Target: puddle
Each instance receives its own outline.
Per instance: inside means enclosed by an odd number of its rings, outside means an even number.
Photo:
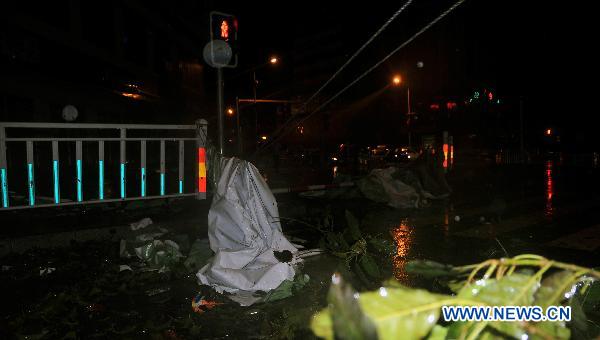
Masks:
[[[398,226],[394,227],[390,232],[396,246],[396,252],[393,257],[393,273],[395,278],[406,285],[408,282],[408,275],[404,270],[404,266],[407,260],[413,241],[413,230],[408,223],[408,218],[403,218]]]

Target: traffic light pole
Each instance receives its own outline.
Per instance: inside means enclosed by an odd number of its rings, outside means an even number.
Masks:
[[[242,145],[242,137],[241,133],[240,116],[239,103],[239,99],[240,98],[236,97],[236,113],[237,133],[238,155],[240,158],[243,150]]]
[[[411,117],[412,111],[411,113],[410,96],[410,87],[407,87],[407,110],[408,122],[407,126],[408,134],[408,144],[409,148],[412,148],[412,135],[411,126],[412,120],[411,122]]]
[[[210,11],[209,18],[210,40],[204,47],[202,53],[204,59],[209,66],[217,69],[217,99],[218,141],[219,154],[223,155],[224,151],[224,98],[223,89],[224,85],[223,74],[223,67],[232,68],[237,67],[238,61],[238,56],[230,44],[236,45],[237,41],[237,19],[233,15],[216,11]],[[234,63],[231,63],[233,57]]]
[[[219,151],[221,155],[223,155],[224,149],[224,107],[223,84],[223,70],[220,66],[217,69],[217,97],[218,103],[217,107],[218,111],[218,139]]]

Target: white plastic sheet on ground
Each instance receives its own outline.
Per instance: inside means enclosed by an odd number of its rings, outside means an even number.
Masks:
[[[244,306],[253,304],[261,299],[255,292],[260,291],[267,292],[278,287],[285,280],[293,280],[295,275],[294,263],[299,261],[297,249],[284,237],[279,220],[278,206],[273,195],[257,169],[251,163],[235,158],[222,158],[220,172],[208,217],[208,234],[211,248],[215,253],[214,257],[202,268],[198,271],[197,276],[201,283],[211,286],[217,291],[231,293],[230,298]],[[274,255],[274,251],[285,251],[291,251],[295,258],[289,263],[279,262]]]

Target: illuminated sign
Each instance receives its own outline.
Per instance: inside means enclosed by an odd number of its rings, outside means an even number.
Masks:
[[[220,37],[225,40],[229,40],[229,25],[226,19],[221,21],[220,30]]]

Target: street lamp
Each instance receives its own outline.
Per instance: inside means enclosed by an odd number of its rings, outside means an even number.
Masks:
[[[253,95],[256,100],[256,93],[258,82],[256,78],[256,70],[257,70],[268,65],[269,64],[274,65],[278,65],[279,61],[278,57],[273,55],[269,59],[267,63],[264,63],[253,68],[251,70],[253,74]]]
[[[226,112],[228,114],[226,115],[233,116],[234,112],[235,111],[231,108],[228,108]]]
[[[276,55],[271,55],[267,61],[263,63],[246,70],[236,75],[235,77],[251,72],[252,72],[252,97],[256,105],[257,99],[256,92],[258,84],[258,80],[256,78],[256,70],[260,69],[269,65],[275,65],[279,64],[279,59]],[[238,151],[241,155],[243,149],[242,144],[242,129],[240,123],[240,98],[236,96],[235,100],[235,104],[236,108],[235,112],[237,112],[236,126],[238,142]],[[255,107],[254,114],[254,132],[256,137],[258,134],[258,114]]]
[[[268,63],[263,64],[256,67],[253,71],[253,94],[254,102],[256,105],[257,95],[257,91],[258,81],[256,78],[256,70],[267,65],[269,62],[272,66],[278,64],[279,60],[276,56],[271,56]],[[242,151],[241,136],[240,138],[241,130],[239,123],[239,117],[238,120],[238,139],[241,141],[238,145],[240,155]],[[255,118],[255,136],[258,135],[258,113],[256,112],[256,108],[254,108]],[[264,136],[263,140],[266,140],[266,137]],[[238,102],[236,105],[239,105],[239,99]],[[238,118],[239,116],[239,109],[238,111]]]
[[[410,97],[410,87],[406,85],[407,91],[407,114],[408,120],[407,118],[408,136],[408,143],[410,148],[412,145],[412,137],[410,128],[411,116],[415,114],[411,112]],[[397,74],[393,76],[392,82],[394,86],[400,86],[401,83],[402,85],[402,77]]]

